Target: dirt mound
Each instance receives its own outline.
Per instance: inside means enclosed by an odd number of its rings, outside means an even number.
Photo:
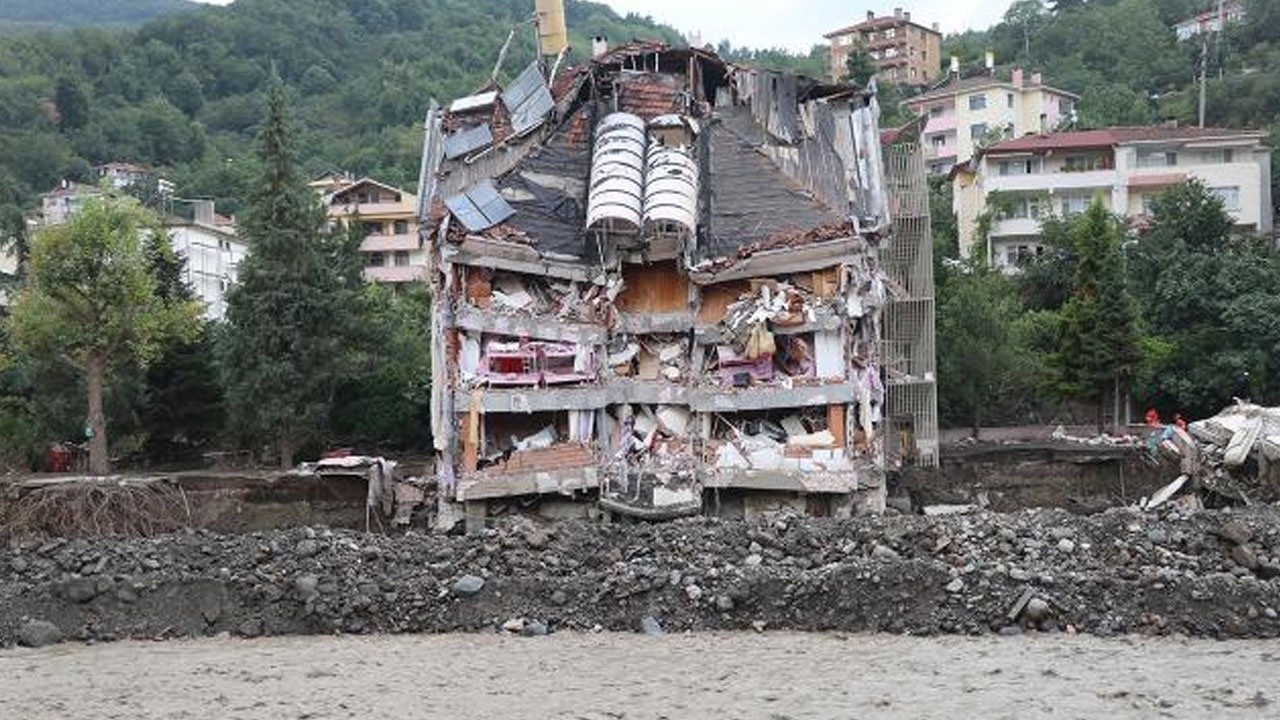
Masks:
[[[758,522],[693,519],[653,525],[562,524],[545,527],[519,521],[477,537],[383,536],[309,528],[231,536],[199,532],[122,540],[61,540],[12,546],[0,552],[0,644],[17,643],[23,624],[47,620],[69,639],[142,638],[230,633],[247,636],[305,633],[436,632],[496,629],[515,617],[555,629],[638,629],[646,617],[671,630],[772,628],[893,632],[919,634],[1078,630],[1102,635],[1131,632],[1222,637],[1280,637],[1280,508],[1156,516],[1119,509],[1087,517],[1047,510],[934,517],[878,517],[841,520],[784,517]]]

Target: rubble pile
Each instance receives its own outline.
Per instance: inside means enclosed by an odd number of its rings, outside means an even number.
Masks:
[[[475,536],[384,536],[311,528],[231,536],[196,532],[143,539],[46,541],[14,544],[0,551],[0,644],[203,635],[225,632],[243,636],[335,632],[556,631],[564,629],[640,630],[786,629],[902,632],[915,634],[1053,632],[1181,634],[1211,637],[1278,637],[1280,628],[1280,507],[1186,513],[1171,505],[1161,515],[1120,508],[1087,517],[1043,509],[1018,513],[819,519],[780,514],[735,523],[701,518],[654,524],[604,525],[570,521],[547,528],[518,518]]]
[[[1186,432],[1197,442],[1195,462],[1187,464],[1183,471],[1192,473],[1202,494],[1210,494],[1229,502],[1247,505],[1280,499],[1280,408],[1269,408],[1247,403],[1237,403],[1215,416],[1191,423]],[[1186,451],[1187,442],[1174,443],[1181,455],[1192,455]]]

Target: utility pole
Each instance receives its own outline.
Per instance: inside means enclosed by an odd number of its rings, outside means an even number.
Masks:
[[[1205,127],[1206,105],[1206,91],[1208,56],[1209,33],[1213,32],[1220,36],[1225,28],[1226,19],[1224,5],[1224,0],[1218,0],[1217,9],[1217,28],[1208,28],[1200,33],[1201,39],[1198,116],[1198,124],[1201,128]],[[1215,37],[1215,47],[1221,41]]]

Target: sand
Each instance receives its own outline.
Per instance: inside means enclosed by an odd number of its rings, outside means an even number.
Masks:
[[[758,718],[768,720],[811,718],[1179,718],[1280,717],[1280,645],[1273,641],[1229,641],[1141,638],[1104,639],[1083,636],[939,637],[782,633],[708,633],[651,637],[629,634],[563,634],[534,638],[487,635],[294,637],[245,640],[232,638],[58,646],[0,651],[0,718],[241,718]]]

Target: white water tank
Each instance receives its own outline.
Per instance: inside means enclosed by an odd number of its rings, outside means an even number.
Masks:
[[[699,180],[698,167],[693,157],[691,148],[692,134],[686,132],[682,138],[688,144],[670,145],[677,136],[670,132],[670,123],[657,124],[664,118],[656,118],[649,129],[655,139],[650,143],[647,155],[643,219],[646,234],[652,237],[673,235],[687,238],[695,231]],[[688,130],[687,123],[683,129]]]
[[[610,230],[630,232],[638,231],[641,226],[644,195],[644,174],[646,138],[644,121],[632,113],[612,113],[603,118],[597,128],[593,154],[586,223],[588,228],[600,226]]]

